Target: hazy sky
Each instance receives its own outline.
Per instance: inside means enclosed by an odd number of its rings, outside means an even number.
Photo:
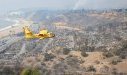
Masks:
[[[18,9],[25,8],[39,8],[37,7],[41,8],[58,9],[72,8],[74,9],[83,8],[87,8],[85,9],[89,8],[96,9],[111,8],[123,8],[127,7],[127,0],[0,0],[0,12],[4,12],[5,11]]]
[[[74,9],[81,8],[85,8],[88,9],[86,8],[95,9],[103,9],[116,8],[126,8],[127,6],[127,0],[78,0],[74,8]]]

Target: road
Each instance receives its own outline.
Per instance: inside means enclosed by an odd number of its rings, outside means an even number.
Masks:
[[[16,58],[27,51],[26,50],[25,47],[26,49],[26,43],[23,43],[22,47],[19,53],[18,53],[13,57]]]

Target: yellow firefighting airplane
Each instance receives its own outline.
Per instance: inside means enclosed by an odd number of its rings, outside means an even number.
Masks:
[[[27,39],[33,39],[37,38],[40,39],[51,38],[55,36],[56,35],[51,32],[47,32],[49,31],[45,29],[40,31],[38,34],[33,34],[33,32],[28,28],[30,27],[27,26],[23,27],[23,28],[26,40]]]

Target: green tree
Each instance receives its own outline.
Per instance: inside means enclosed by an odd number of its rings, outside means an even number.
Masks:
[[[30,69],[26,68],[22,70],[24,71],[21,72],[21,75],[41,75],[39,71],[40,70],[34,69]]]

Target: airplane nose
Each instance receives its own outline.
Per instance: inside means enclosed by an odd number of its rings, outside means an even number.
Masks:
[[[52,34],[52,37],[55,37],[55,34]]]

